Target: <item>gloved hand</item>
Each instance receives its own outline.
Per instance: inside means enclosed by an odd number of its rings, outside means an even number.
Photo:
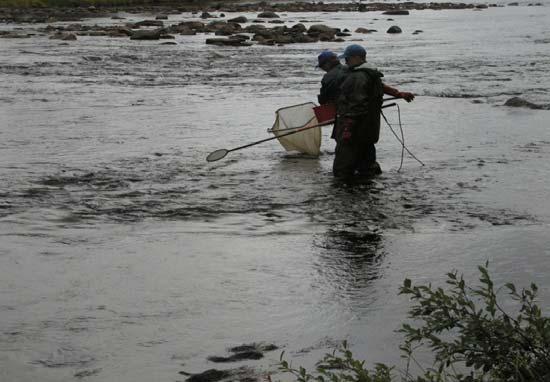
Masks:
[[[343,118],[341,122],[340,129],[340,137],[341,141],[345,143],[349,143],[351,141],[352,135],[352,131],[354,123],[354,120],[351,118]]]
[[[407,92],[399,92],[398,95],[398,97],[404,99],[408,102],[410,102],[414,100],[415,96],[413,93]]]

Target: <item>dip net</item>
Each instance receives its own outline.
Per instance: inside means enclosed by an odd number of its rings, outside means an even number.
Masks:
[[[276,119],[272,128],[268,130],[276,136],[294,131],[305,127],[314,126],[319,124],[314,111],[315,104],[310,102],[286,107],[276,110]],[[317,157],[320,153],[321,139],[321,127],[315,127],[298,133],[278,138],[279,143],[284,147],[286,151],[295,151]]]

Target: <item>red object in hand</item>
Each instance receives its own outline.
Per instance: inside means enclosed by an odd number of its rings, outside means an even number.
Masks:
[[[331,103],[327,103],[313,108],[317,120],[320,125],[325,124],[329,124],[334,122],[336,115],[336,108],[335,104]]]
[[[350,118],[346,118],[342,121],[341,130],[342,128],[341,140],[346,143],[350,142],[352,137],[352,132],[354,121],[354,120]]]

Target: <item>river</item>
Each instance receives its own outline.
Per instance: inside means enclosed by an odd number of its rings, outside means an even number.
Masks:
[[[379,13],[285,14],[282,18],[289,26],[301,20],[354,30],[361,25],[379,32],[345,38],[366,46],[369,60],[384,72],[386,83],[417,94],[414,103],[399,102],[406,144],[425,166],[405,154],[403,169],[398,172],[402,149],[386,126],[377,152],[384,174],[364,184],[349,186],[334,181],[331,174],[334,145],[325,129],[321,156],[314,160],[287,153],[274,141],[229,154],[222,162],[206,163],[206,155],[217,148],[230,148],[267,137],[277,108],[315,100],[322,74],[315,66],[317,54],[325,48],[341,52],[347,43],[328,42],[282,46],[218,47],[204,45],[205,35],[176,36],[176,45],[87,36],[66,44],[40,35],[27,39],[0,39],[0,381],[183,381],[179,371],[196,372],[220,366],[206,360],[210,355],[225,355],[229,346],[263,341],[280,347],[262,360],[237,363],[263,370],[273,370],[282,350],[296,364],[309,365],[346,338],[357,357],[373,362],[399,363],[399,335],[394,332],[405,319],[409,301],[396,293],[405,276],[416,282],[441,283],[446,273],[454,268],[475,282],[478,266],[488,261],[496,283],[539,284],[542,307],[550,303],[549,261],[550,111],[503,107],[505,100],[518,95],[540,105],[550,105],[550,58],[549,3],[537,7],[511,6],[480,10],[414,11],[408,16],[384,16]],[[5,24],[0,30],[37,28],[29,24]],[[398,36],[384,33],[394,23],[405,31]],[[193,20],[194,14],[170,15],[171,21]],[[396,107],[385,113],[394,125],[399,120]],[[89,19],[86,24],[110,24],[111,19]],[[142,20],[150,15],[127,15],[128,20]]]

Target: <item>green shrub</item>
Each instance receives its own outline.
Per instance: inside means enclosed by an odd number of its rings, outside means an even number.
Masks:
[[[487,265],[478,267],[481,274],[479,285],[472,287],[466,285],[463,277],[454,272],[447,274],[446,289],[429,285],[414,285],[407,278],[400,290],[400,294],[409,296],[413,303],[408,315],[414,322],[403,324],[399,332],[405,336],[400,348],[407,361],[406,369],[401,371],[397,377],[394,372],[397,368],[378,363],[373,370],[366,369],[363,361],[356,360],[345,344],[334,353],[326,355],[317,365],[317,374],[311,374],[302,368],[295,369],[281,358],[280,369],[293,374],[299,382],[314,380],[320,382],[330,381],[385,382],[396,380],[422,382],[475,382],[550,381],[550,318],[544,316],[535,301],[538,289],[535,284],[518,292],[514,284],[509,283],[496,290],[488,272]],[[516,304],[515,316],[504,310],[497,297],[501,289],[507,290],[507,294]],[[415,352],[428,349],[433,356],[433,365],[424,368],[415,358]],[[409,370],[412,361],[421,369],[420,375],[413,376]]]

